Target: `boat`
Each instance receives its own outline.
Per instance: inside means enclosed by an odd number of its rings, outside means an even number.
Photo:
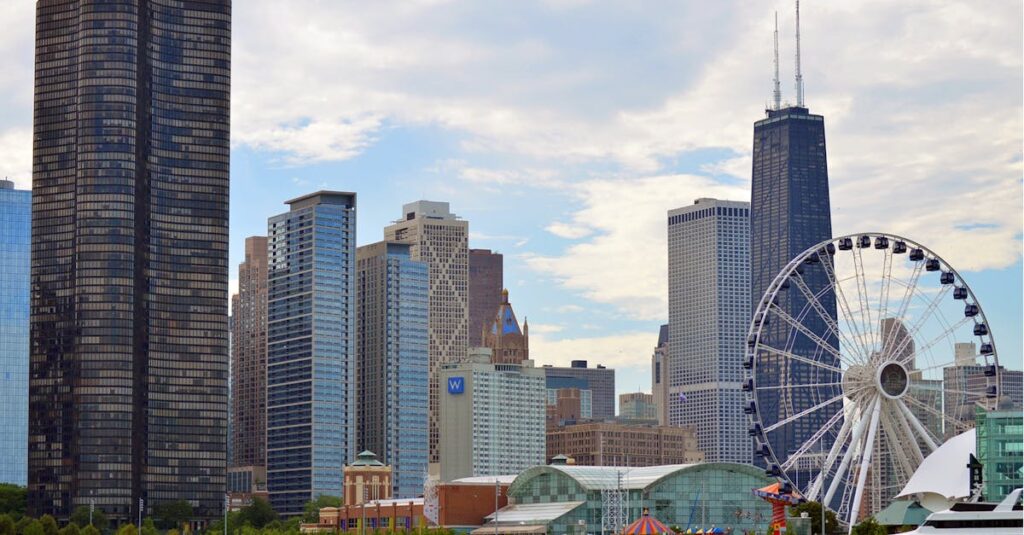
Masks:
[[[1005,535],[1020,535],[1024,526],[1024,510],[1021,503],[1022,489],[1018,488],[1009,494],[1005,499],[998,503],[986,502],[964,502],[956,503],[948,510],[932,513],[919,528],[906,534],[923,535],[947,535],[970,534]]]

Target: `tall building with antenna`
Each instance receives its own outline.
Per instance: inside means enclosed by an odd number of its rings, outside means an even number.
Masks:
[[[754,123],[750,229],[751,295],[753,311],[757,309],[769,284],[790,260],[808,248],[832,236],[824,122],[822,115],[811,114],[805,105],[800,60],[799,5],[797,1],[795,70],[796,104],[782,105],[778,79],[778,44],[776,19],[774,106],[766,111],[767,117]],[[814,384],[835,383],[839,377],[822,377],[822,369],[809,365],[792,365],[783,367],[770,351],[758,355],[758,384],[768,386],[779,383]],[[784,459],[810,440],[814,431],[821,429],[842,406],[835,403],[814,410],[797,424],[771,433],[785,433],[771,441],[784,447],[775,453]],[[813,408],[831,397],[823,388],[794,388],[788,399],[780,399],[774,404],[763,403],[757,409],[767,427],[778,418],[781,407],[788,406],[791,413]],[[838,343],[818,314],[808,313],[807,299],[798,291],[781,292],[777,306],[792,317],[799,318],[815,334],[838,349]],[[816,344],[804,334],[787,340],[788,326],[783,322],[774,322],[761,337],[768,346],[827,363],[831,356],[816,355]],[[835,297],[829,290],[829,279],[821,264],[803,266],[802,280],[816,294],[830,316],[836,317]],[[836,430],[843,421],[839,417]]]

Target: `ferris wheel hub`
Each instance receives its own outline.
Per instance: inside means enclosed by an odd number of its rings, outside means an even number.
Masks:
[[[882,364],[878,367],[875,382],[880,393],[884,396],[891,399],[897,399],[903,397],[909,389],[909,375],[903,364],[893,361],[889,361]]]

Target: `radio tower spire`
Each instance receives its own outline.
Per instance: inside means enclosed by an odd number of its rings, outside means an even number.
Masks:
[[[774,85],[773,94],[773,110],[779,110],[781,106],[781,96],[779,72],[779,56],[778,33],[778,15],[776,10],[775,15],[774,48],[774,77],[773,81]]]
[[[799,0],[796,0],[796,43],[795,66],[795,85],[797,101],[797,105],[800,107],[804,107],[804,92],[802,75],[801,70],[800,41],[800,25]]]

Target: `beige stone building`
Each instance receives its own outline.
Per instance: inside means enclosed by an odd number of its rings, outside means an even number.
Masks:
[[[547,429],[547,456],[549,460],[558,455],[565,455],[574,459],[577,465],[596,466],[651,466],[698,463],[704,461],[704,454],[699,450],[695,430],[689,427],[676,427],[645,425],[631,425],[609,422],[593,422]]]
[[[448,203],[422,200],[403,205],[403,218],[384,229],[385,240],[410,244],[411,260],[427,263],[429,267],[429,311],[428,330],[430,383],[429,388],[429,463],[439,462],[438,445],[439,394],[437,372],[441,364],[460,362],[466,358],[468,346],[468,287],[469,281],[468,246],[468,222],[451,213]]]
[[[344,505],[348,506],[361,504],[369,501],[390,499],[392,495],[392,468],[379,461],[375,453],[368,451],[364,451],[357,455],[356,460],[344,468]]]

